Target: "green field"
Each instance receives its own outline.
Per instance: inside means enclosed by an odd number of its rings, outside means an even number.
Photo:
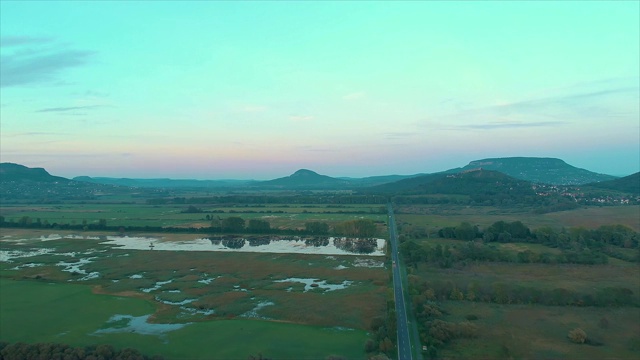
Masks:
[[[158,251],[113,249],[95,237],[114,236],[114,232],[68,231],[48,229],[2,229],[0,251],[45,251],[41,254],[0,262],[1,341],[59,342],[77,346],[107,343],[117,348],[132,347],[150,355],[159,354],[171,359],[242,359],[258,354],[279,359],[323,359],[332,354],[351,359],[365,358],[364,343],[373,336],[369,331],[374,319],[385,317],[389,291],[388,263],[382,267],[362,267],[363,262],[385,264],[385,257],[191,251]],[[470,287],[483,287],[485,299],[474,302],[449,299],[448,293],[438,299],[446,321],[461,322],[469,315],[477,316],[478,338],[457,339],[437,349],[442,358],[572,358],[595,354],[603,358],[629,358],[634,351],[639,351],[638,328],[631,320],[640,319],[639,307],[614,308],[495,303],[485,295],[496,289],[511,291],[529,287],[543,294],[573,292],[592,295],[613,287],[631,289],[634,302],[640,301],[640,269],[637,264],[610,257],[605,265],[556,264],[471,261],[455,263],[446,269],[431,263],[420,263],[410,269],[409,282],[430,281],[453,285],[465,294]],[[330,224],[364,218],[383,223],[387,220],[379,205],[273,205],[199,206],[204,213],[184,213],[188,205],[149,205],[140,202],[128,204],[78,204],[3,206],[0,212],[6,219],[16,221],[21,218],[78,225],[106,219],[108,226],[209,227],[213,218],[237,217],[268,220],[273,229],[302,229],[307,221],[322,221]],[[640,228],[640,206],[592,207],[547,214],[534,214],[523,208],[468,207],[455,205],[399,206],[398,225],[400,232],[426,248],[440,245],[454,252],[466,242],[435,237],[440,228],[467,222],[485,228],[497,221],[521,221],[532,229],[545,226],[557,229],[574,225],[593,229],[606,224],[624,224],[636,230]],[[117,314],[135,316],[151,315],[148,324],[190,324],[162,334],[150,335],[127,326],[127,320],[108,321]],[[538,244],[510,242],[490,244],[514,260],[520,252],[560,254],[562,250]],[[576,345],[567,341],[567,332],[576,327],[581,327],[602,346]],[[184,233],[139,233],[126,235],[158,238],[163,242],[189,241],[202,236]],[[349,285],[332,292],[319,287],[309,289],[302,283],[288,278],[314,279],[336,287],[347,281]],[[14,239],[45,237],[59,233],[60,240],[18,242]],[[127,329],[127,333],[94,333],[114,326]],[[64,270],[62,263],[81,266],[81,273]],[[618,247],[624,258],[633,257],[635,249]],[[38,326],[38,319],[45,319],[47,326]],[[386,227],[377,225],[382,237]],[[600,327],[603,318],[609,327]],[[92,272],[99,276],[83,278]]]
[[[368,334],[361,330],[299,325],[289,323],[254,320],[222,320],[192,323],[180,329],[160,335],[145,335],[130,331],[122,333],[94,334],[97,330],[106,327],[107,321],[112,315],[121,314],[137,316],[154,313],[156,305],[147,300],[118,296],[93,294],[90,286],[38,281],[17,281],[0,279],[0,301],[2,305],[0,309],[0,340],[12,342],[59,342],[79,346],[90,344],[110,344],[117,348],[133,347],[147,354],[160,354],[169,359],[245,359],[250,355],[263,355],[280,359],[319,359],[335,353],[350,359],[359,359],[363,357],[363,346]]]
[[[635,205],[625,206],[617,206],[589,207],[572,210],[556,212],[545,214],[535,214],[525,209],[503,209],[491,207],[473,207],[446,205],[398,206],[399,213],[396,217],[399,225],[418,226],[425,228],[431,234],[443,227],[457,226],[462,222],[467,222],[485,228],[497,221],[504,221],[509,222],[520,221],[533,229],[540,227],[547,226],[557,229],[564,227],[582,227],[594,229],[602,225],[617,224],[625,225],[640,232],[640,206]]]
[[[117,348],[133,347],[147,354],[159,354],[171,359],[245,358],[261,353],[265,356],[281,359],[322,358],[335,353],[351,360],[365,357],[364,347],[372,319],[385,316],[387,296],[388,277],[386,268],[361,266],[362,262],[372,261],[382,265],[385,257],[309,255],[278,253],[236,253],[230,252],[121,250],[101,243],[100,233],[57,232],[63,239],[44,241],[35,240],[21,241],[15,240],[52,235],[50,230],[2,229],[1,252],[22,255],[0,263],[0,303],[2,323],[0,341],[59,342],[80,346],[106,342]],[[110,317],[118,314],[135,316],[152,315],[150,323],[173,324],[192,324],[159,336],[127,333],[91,334],[104,326]],[[336,286],[348,281],[348,286],[332,291],[319,287],[305,291],[305,284],[287,278],[317,279]],[[171,234],[164,241],[179,241],[195,235]],[[75,272],[64,269],[75,264],[79,267]],[[83,278],[92,273],[99,274],[93,278]],[[47,326],[38,326],[42,318]]]
[[[174,227],[207,227],[211,224],[210,220],[206,220],[206,216],[225,218],[231,216],[239,216],[246,220],[255,219],[269,220],[272,228],[303,228],[306,221],[322,221],[330,223],[363,218],[371,219],[375,221],[385,221],[385,213],[380,213],[381,206],[371,205],[344,205],[331,207],[320,205],[281,205],[253,207],[247,206],[225,206],[197,205],[204,213],[183,213],[189,205],[150,205],[135,203],[131,204],[79,204],[0,206],[0,215],[9,221],[16,222],[23,217],[29,217],[34,223],[38,218],[43,222],[74,225],[89,224],[97,224],[100,219],[106,219],[108,226],[151,226]]]
[[[599,247],[608,251],[605,261],[596,265],[568,263],[529,263],[520,261],[518,255],[524,253],[561,257],[567,251],[599,251],[596,245],[591,249],[575,241],[569,249],[515,241],[483,243],[483,239],[476,239],[474,246],[467,240],[439,238],[437,231],[444,227],[458,227],[463,221],[477,226],[482,230],[499,221],[509,222],[520,221],[532,230],[541,227],[570,231],[574,227],[596,229],[603,225],[621,224],[638,231],[640,227],[640,206],[589,207],[545,214],[535,214],[526,209],[517,208],[470,207],[453,205],[413,205],[398,207],[398,227],[405,240],[427,249],[426,255],[408,268],[409,291],[423,344],[429,344],[431,351],[425,352],[425,357],[436,352],[438,358],[449,359],[636,359],[640,349],[640,264],[632,261],[638,253],[637,245]],[[578,327],[587,333],[588,344],[575,344],[568,339],[568,332]],[[490,260],[475,260],[469,248],[501,255]],[[437,248],[446,250],[455,260],[448,263],[437,257]],[[429,306],[434,306],[440,311],[430,312]]]
[[[442,358],[451,359],[636,359],[640,348],[640,308],[591,308],[528,305],[504,305],[468,302],[469,301],[448,301],[442,306],[449,314],[444,318],[448,321],[457,322],[466,321],[467,315],[476,315],[478,319],[471,322],[478,326],[478,337],[473,339],[458,339],[438,353]],[[568,332],[575,328],[581,328],[592,338],[602,344],[598,346],[571,343],[567,338]]]

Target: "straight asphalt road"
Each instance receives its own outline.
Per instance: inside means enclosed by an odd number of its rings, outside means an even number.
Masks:
[[[400,273],[400,267],[398,249],[398,243],[395,219],[392,207],[389,203],[388,209],[389,223],[390,238],[392,257],[393,282],[397,322],[397,338],[398,360],[412,360],[412,353],[409,330],[407,319],[403,288]]]

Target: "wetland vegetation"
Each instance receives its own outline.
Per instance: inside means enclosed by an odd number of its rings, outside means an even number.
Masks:
[[[422,355],[428,358],[478,358],[581,357],[596,354],[600,357],[631,358],[639,348],[640,292],[639,244],[640,206],[631,204],[581,205],[567,196],[557,204],[574,203],[563,211],[539,211],[542,200],[507,202],[495,184],[501,177],[489,172],[490,181],[482,181],[473,197],[438,179],[444,194],[415,194],[414,190],[396,195],[331,191],[257,191],[213,193],[203,189],[123,189],[93,198],[13,199],[0,205],[0,339],[4,352],[33,354],[32,344],[42,351],[72,353],[98,351],[171,359],[288,358],[331,359],[396,358],[396,325],[390,270],[393,266],[406,267],[405,289],[418,343],[426,348]],[[394,202],[402,259],[397,265],[390,262],[386,201]],[[531,197],[543,196],[527,190],[525,183],[506,181]]]
[[[271,358],[324,357],[332,355],[353,359],[363,358],[373,320],[386,317],[389,298],[385,234],[386,226],[378,210],[362,205],[342,205],[337,208],[290,204],[266,210],[270,213],[254,213],[252,207],[225,206],[219,213],[184,212],[185,206],[151,205],[144,202],[129,205],[77,204],[2,207],[3,223],[0,246],[1,311],[0,340],[13,344],[19,342],[65,344],[74,347],[107,344],[115,349],[133,348],[145,354],[173,359],[246,358],[260,353]],[[136,226],[144,226],[154,215],[168,220],[160,231],[136,231]],[[48,318],[52,328],[41,328],[37,319]],[[336,236],[336,229],[342,234],[366,234],[363,238]],[[242,346],[227,346],[236,341],[245,342],[248,336],[252,341]],[[91,316],[71,316],[82,309]],[[192,227],[194,223],[203,223],[203,228]]]
[[[528,214],[518,211],[474,211],[468,208],[451,206],[438,209],[430,205],[418,206],[401,207],[403,214],[397,216],[401,235],[401,252],[408,271],[408,282],[412,308],[422,343],[427,346],[426,356],[453,359],[484,358],[633,358],[640,349],[640,258],[639,240],[640,210],[637,206],[611,208],[593,207],[551,214]]]

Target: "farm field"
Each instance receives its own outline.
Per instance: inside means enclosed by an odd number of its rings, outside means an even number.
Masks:
[[[447,359],[548,359],[635,359],[640,349],[640,266],[636,260],[638,234],[625,233],[629,242],[624,246],[599,247],[595,242],[592,249],[574,240],[569,248],[555,247],[541,243],[526,242],[522,239],[510,239],[505,242],[483,240],[481,233],[473,240],[438,237],[438,230],[444,227],[458,228],[463,221],[477,226],[482,230],[499,221],[507,223],[519,221],[533,230],[539,227],[548,227],[557,231],[579,227],[594,230],[603,225],[621,224],[636,231],[640,228],[640,206],[590,207],[546,214],[535,214],[516,208],[446,206],[400,206],[398,226],[411,255],[408,271],[409,294],[413,302],[413,314],[408,315],[419,324],[422,343],[430,346],[423,356]],[[538,259],[560,259],[572,251],[597,254],[605,259],[598,263],[542,262]],[[578,344],[569,340],[569,332],[581,328],[586,334],[586,343]],[[426,250],[420,258],[415,257],[417,247]],[[522,261],[523,252],[537,261]],[[450,261],[444,261],[442,256],[450,256]]]
[[[190,358],[243,358],[260,353],[275,358],[317,358],[333,354],[356,359],[364,358],[364,346],[372,319],[385,316],[388,280],[386,256],[344,255],[316,255],[285,253],[248,253],[199,251],[130,250],[105,243],[104,234],[42,231],[3,228],[0,243],[1,314],[0,340],[39,342],[53,341],[78,345],[107,342],[117,348],[134,347],[147,354],[160,354],[171,359]],[[188,234],[165,235],[164,242],[178,242],[188,239]],[[76,317],[74,309],[82,309],[86,316]],[[48,327],[39,327],[39,319],[47,319]],[[12,331],[18,325],[21,332]]]
[[[640,348],[640,282],[640,265],[611,258],[607,264],[591,265],[567,264],[530,264],[478,261],[454,264],[449,268],[442,268],[433,263],[422,263],[408,269],[414,304],[426,303],[436,305],[442,315],[436,319],[473,329],[473,336],[453,339],[438,347],[438,357],[448,359],[487,358],[534,358],[635,359]],[[578,327],[588,334],[589,344],[575,344],[568,340],[568,332]],[[515,244],[499,244],[500,251],[511,251],[515,248],[533,251],[544,251],[539,244]],[[425,239],[420,243],[433,243],[453,247],[458,240],[442,239]],[[602,306],[580,306],[581,299],[597,299]],[[615,293],[628,297],[624,305],[614,305],[618,300],[599,300],[612,299]],[[420,320],[428,330],[432,320]],[[544,303],[567,304],[562,306],[549,305]],[[423,311],[420,304],[415,311]],[[431,336],[439,336],[430,330]],[[605,306],[604,301],[613,302]]]
[[[3,305],[0,310],[3,320],[0,326],[0,335],[3,341],[44,342],[62,342],[77,346],[106,343],[119,348],[129,347],[137,349],[146,354],[159,354],[168,359],[244,359],[251,355],[263,354],[283,359],[313,359],[319,354],[340,354],[346,358],[362,359],[362,346],[353,346],[363,344],[368,336],[363,330],[303,325],[281,322],[273,322],[244,319],[193,322],[178,324],[139,324],[125,326],[122,322],[110,321],[115,314],[125,314],[136,319],[152,313],[155,306],[148,301],[128,297],[92,294],[89,286],[27,281],[0,280],[0,285],[5,290],[0,297]],[[11,296],[6,295],[11,290]]]
[[[607,359],[635,359],[640,349],[640,309],[636,307],[628,308],[563,307],[553,306],[525,305],[506,305],[461,301],[445,301],[442,308],[449,313],[443,319],[453,322],[464,322],[472,314],[478,319],[470,321],[478,327],[477,337],[472,339],[458,339],[439,351],[439,357],[447,359]],[[582,328],[589,337],[600,343],[599,345],[576,344],[567,340],[568,332],[576,328]]]
[[[628,288],[633,291],[633,297],[636,302],[640,302],[640,268],[638,264],[621,261],[613,262],[609,264],[595,265],[561,264],[527,264],[492,262],[471,262],[466,265],[460,265],[446,269],[420,264],[417,269],[413,269],[412,274],[422,279],[436,279],[453,283],[459,289],[463,292],[470,287],[494,287],[498,285],[525,286],[548,291],[556,289],[563,289],[578,292],[595,294],[608,288],[615,287]]]
[[[345,205],[335,206],[313,205],[239,206],[232,207],[228,206],[196,205],[202,212],[198,213],[187,213],[188,205],[150,205],[138,203],[130,204],[75,204],[0,206],[0,215],[8,221],[16,222],[23,217],[27,217],[34,223],[38,218],[42,222],[77,225],[85,224],[97,224],[100,219],[104,219],[109,226],[151,226],[174,227],[208,227],[212,222],[205,217],[216,218],[223,218],[231,216],[239,216],[247,220],[255,219],[268,220],[273,228],[292,228],[303,227],[306,221],[323,221],[328,223],[365,218],[377,221],[385,221],[385,209],[377,205]]]
[[[431,233],[443,227],[456,226],[462,222],[466,222],[483,227],[487,227],[497,221],[505,221],[509,222],[520,221],[533,229],[540,227],[547,226],[558,229],[565,227],[584,227],[592,230],[602,225],[621,224],[629,227],[636,231],[640,231],[640,206],[634,205],[627,206],[589,207],[543,214],[535,214],[525,209],[500,209],[492,207],[475,207],[444,205],[413,205],[411,206],[399,206],[396,217],[399,225],[405,224],[423,227]]]

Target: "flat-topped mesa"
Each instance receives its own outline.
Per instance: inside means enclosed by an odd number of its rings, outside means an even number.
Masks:
[[[578,185],[615,179],[615,177],[609,175],[601,174],[575,167],[560,159],[554,158],[532,157],[508,157],[504,158],[489,158],[472,161],[464,167],[447,171],[450,172],[458,172],[481,168],[484,170],[491,170],[498,171],[513,177],[535,183],[542,183],[556,185]]]

